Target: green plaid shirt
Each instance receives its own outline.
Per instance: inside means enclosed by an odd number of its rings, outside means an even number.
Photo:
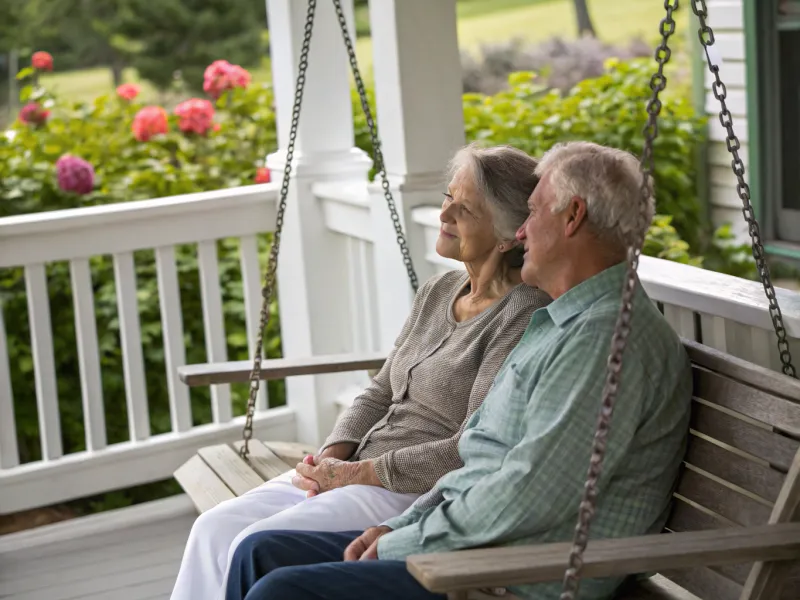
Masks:
[[[584,484],[607,370],[607,358],[618,313],[626,263],[620,263],[586,280],[534,314],[518,346],[508,356],[484,402],[469,421],[458,445],[464,466],[443,476],[432,490],[401,515],[384,523],[394,530],[378,540],[379,559],[404,560],[408,555],[449,551],[484,546],[510,546],[572,540]],[[637,281],[632,322],[599,488],[598,505],[589,536],[593,538],[624,537],[657,532],[663,527],[687,439],[692,385],[690,363],[679,339]],[[603,600],[612,597],[622,578],[582,580],[580,600]],[[509,587],[512,592],[530,600],[558,600],[562,582]]]

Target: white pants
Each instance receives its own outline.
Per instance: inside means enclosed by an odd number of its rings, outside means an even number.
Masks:
[[[177,580],[170,600],[218,600],[224,598],[225,577],[233,554],[240,541],[252,533],[267,530],[298,530],[335,532],[367,529],[403,512],[418,498],[418,494],[398,494],[377,486],[355,485],[335,489],[307,499],[305,493],[290,483],[296,471],[292,470],[238,497],[223,502],[199,516],[194,523],[187,542]]]

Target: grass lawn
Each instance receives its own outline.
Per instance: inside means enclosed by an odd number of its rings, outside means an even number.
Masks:
[[[461,0],[458,5],[458,36],[461,49],[474,54],[483,45],[519,38],[532,43],[540,42],[552,37],[574,38],[576,27],[572,0]],[[606,42],[623,45],[633,38],[640,37],[655,44],[658,37],[658,27],[664,12],[662,3],[651,0],[626,0],[622,2],[607,0],[589,0],[589,9],[599,37]],[[42,77],[43,82],[61,95],[76,101],[90,101],[95,97],[112,89],[111,71],[99,68],[80,71],[53,74]],[[372,59],[372,39],[359,38],[356,48],[360,66],[366,80],[371,79]],[[676,14],[677,28],[675,46],[686,47],[688,9],[682,9]],[[162,96],[146,82],[139,82],[143,89],[143,98],[153,102],[168,102],[168,98]],[[255,81],[268,81],[270,77],[269,60],[264,60],[262,66],[251,70]],[[125,73],[125,81],[138,81],[135,72],[131,69]]]

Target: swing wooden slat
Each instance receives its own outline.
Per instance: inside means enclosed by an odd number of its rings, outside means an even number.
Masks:
[[[800,590],[789,582],[800,576],[800,441],[794,435],[794,419],[800,408],[800,382],[685,339],[684,345],[693,362],[694,396],[691,435],[670,518],[662,534],[635,538],[590,541],[585,554],[583,578],[658,572],[658,578],[626,584],[616,600],[687,600],[693,596],[706,600],[799,600]],[[452,599],[474,598],[476,589],[562,579],[571,544],[563,543],[410,556],[406,561],[410,572],[429,590],[449,594]],[[789,450],[795,453],[790,462],[785,458]]]

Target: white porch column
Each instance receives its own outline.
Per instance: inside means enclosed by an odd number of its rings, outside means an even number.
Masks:
[[[293,175],[288,196],[278,273],[283,356],[295,357],[352,351],[352,319],[356,317],[348,299],[346,238],[326,228],[320,207],[311,190],[312,183],[322,181],[365,182],[371,163],[368,156],[354,146],[351,102],[346,52],[331,1],[317,2],[316,20],[313,30],[298,134],[295,148]],[[306,0],[267,0],[279,146],[280,150],[268,157],[267,164],[275,181],[282,181],[294,96],[294,90],[308,4]],[[348,374],[287,379],[287,401],[297,412],[299,441],[320,445],[336,421],[335,394],[347,382]],[[342,0],[353,32],[352,0]]]
[[[374,75],[379,131],[390,184],[407,237],[420,286],[434,273],[434,268],[425,259],[424,231],[410,219],[410,210],[421,205],[440,206],[446,183],[443,172],[450,158],[464,143],[461,70],[456,27],[456,0],[370,0],[370,13],[374,60]],[[409,311],[413,297],[378,176],[370,189],[375,237],[375,257],[381,349],[390,349]]]

